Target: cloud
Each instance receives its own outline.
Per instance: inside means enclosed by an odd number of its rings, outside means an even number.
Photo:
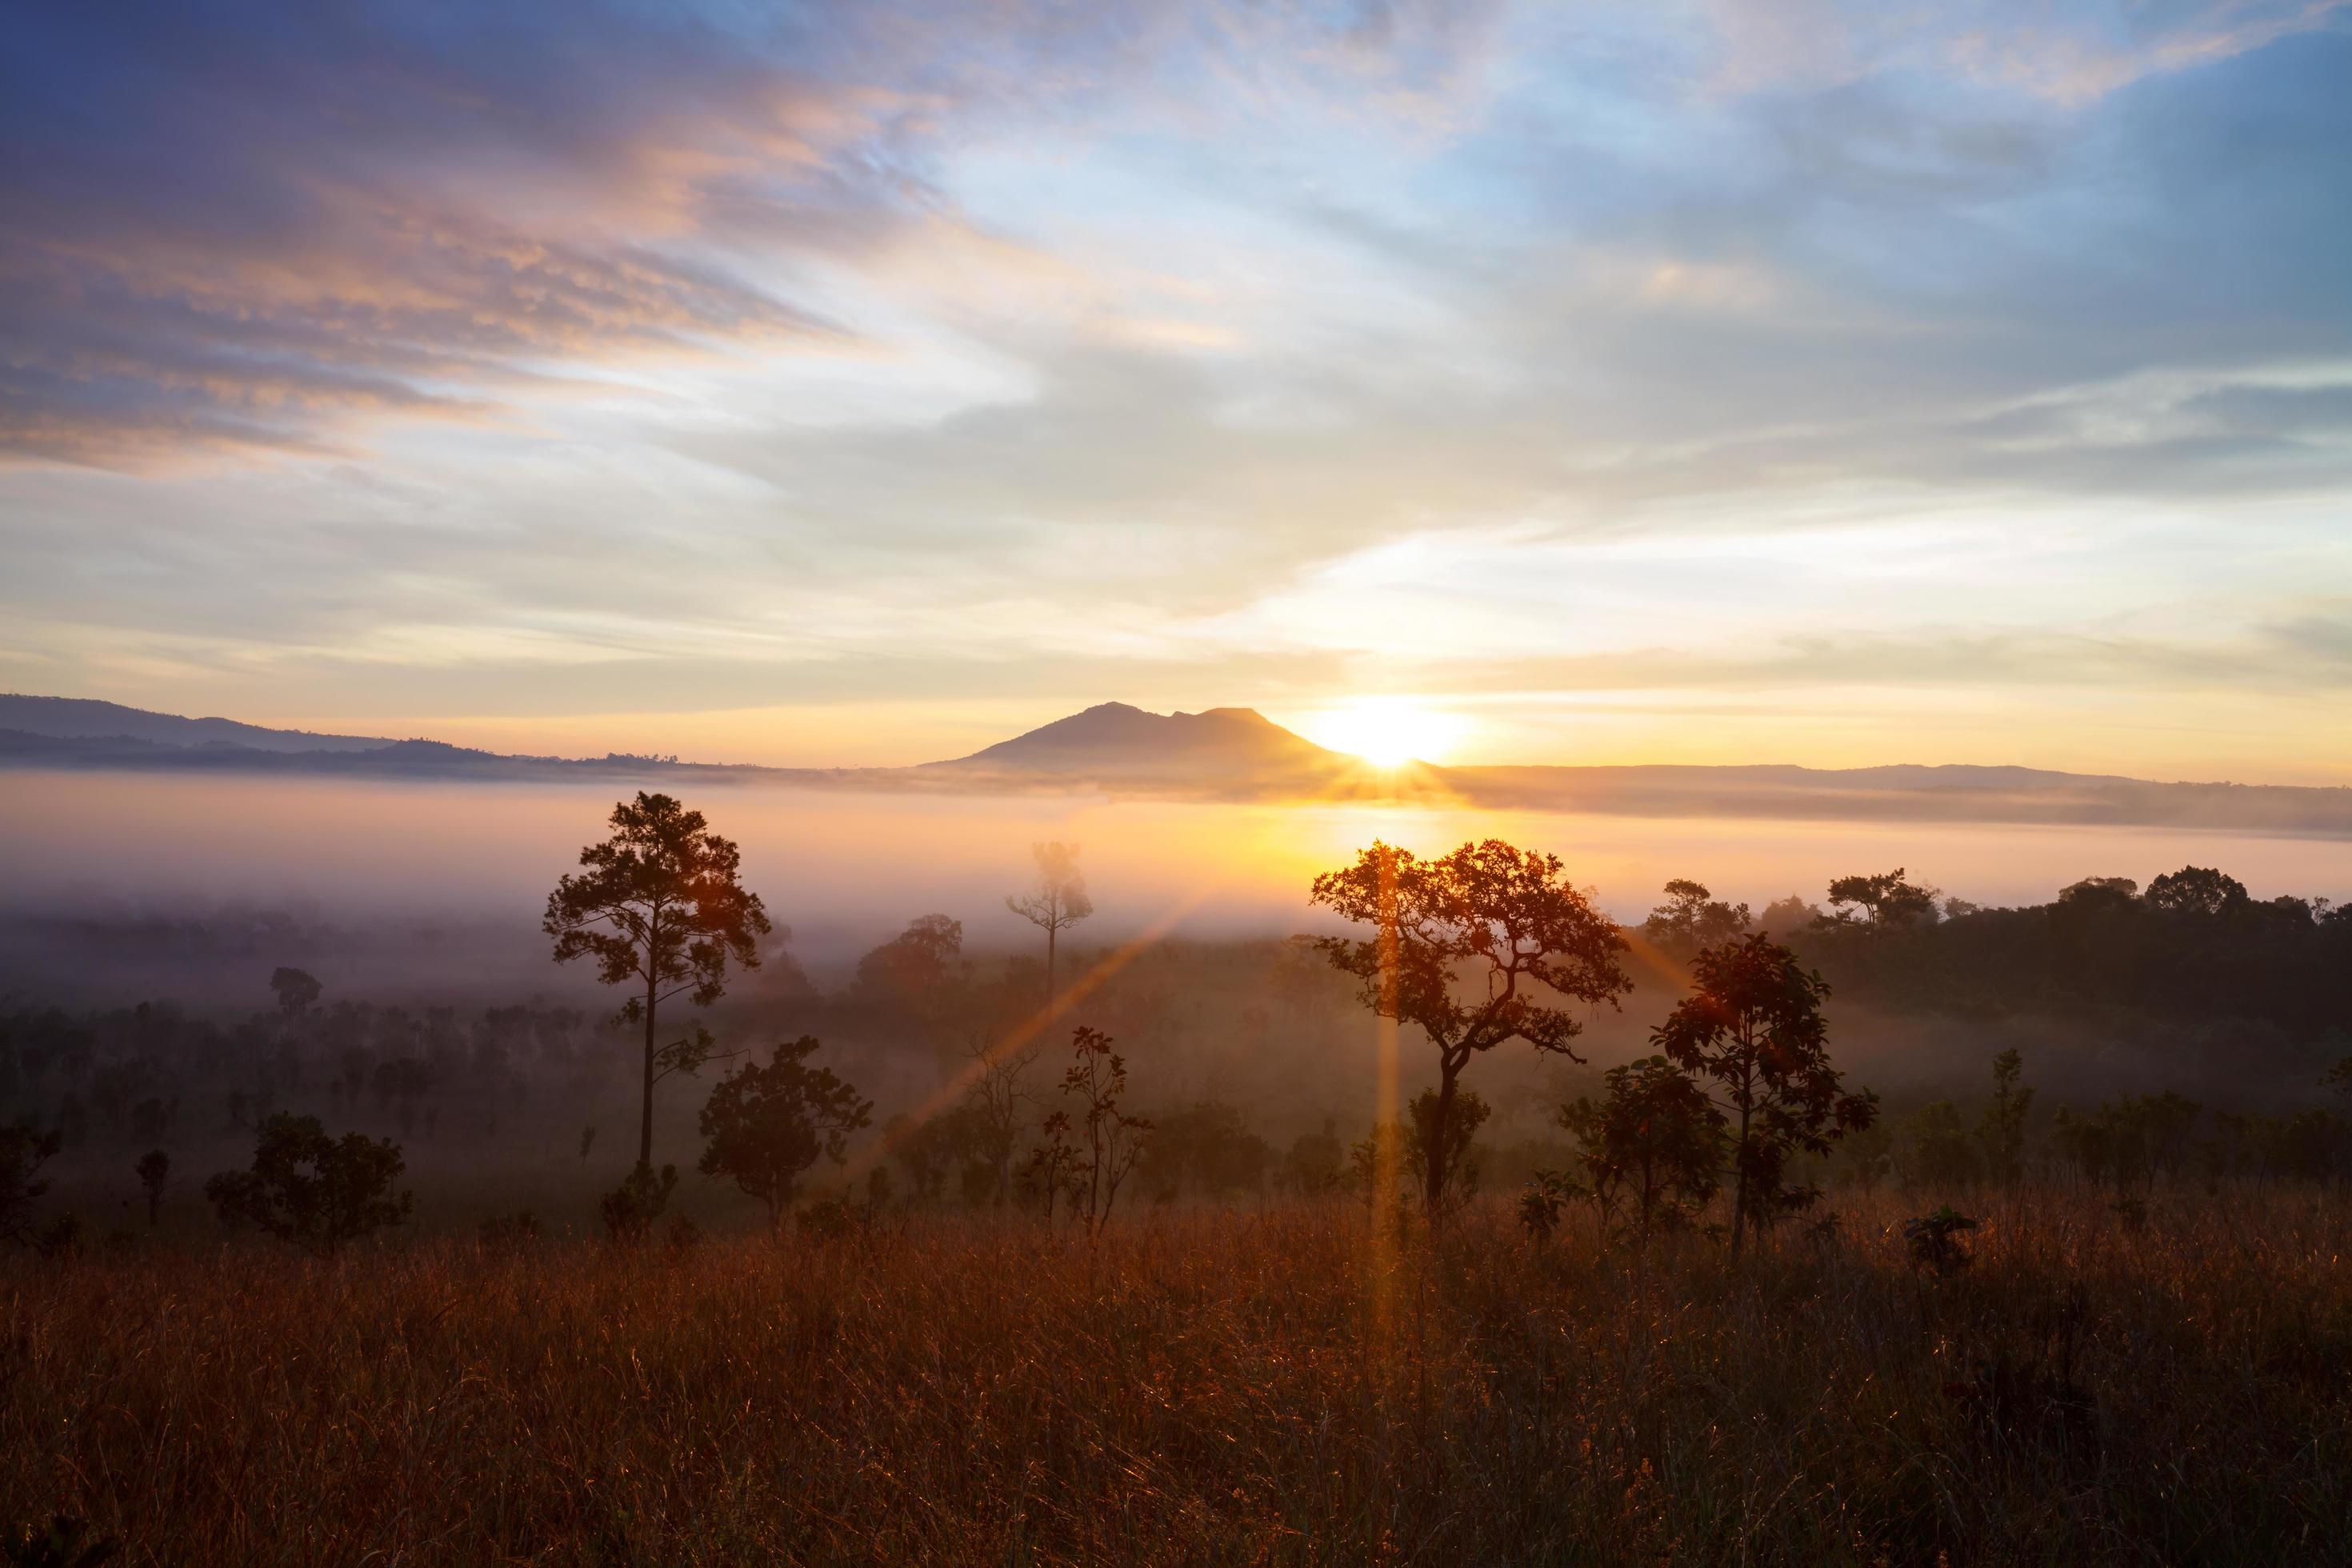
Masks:
[[[254,5],[165,9],[131,28],[100,8],[56,6],[15,20],[1,108],[0,449],[74,462],[132,464],[190,447],[317,447],[388,415],[478,419],[544,378],[651,357],[841,351],[857,335],[820,303],[827,267],[856,268],[895,240],[958,227],[932,171],[942,144],[993,121],[1049,122],[1182,48],[1231,68],[1313,41],[1350,82],[1419,97],[1444,91],[1467,35],[1453,9],[1381,5],[1334,14],[1280,6],[1200,14],[1170,3],[1093,15],[1043,4],[971,12],[929,6],[783,7],[772,14],[539,4],[481,12],[366,4],[296,9]],[[1202,332],[1178,322],[1112,320],[1113,329],[1179,338]]]

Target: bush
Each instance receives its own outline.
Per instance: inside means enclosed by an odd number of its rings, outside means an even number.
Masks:
[[[251,1169],[216,1173],[204,1189],[226,1224],[248,1223],[269,1235],[322,1255],[406,1219],[414,1204],[412,1193],[393,1190],[405,1165],[399,1144],[353,1132],[337,1140],[327,1134],[318,1118],[275,1112],[261,1123]]]
[[[663,1164],[657,1175],[646,1163],[639,1162],[618,1188],[600,1199],[599,1215],[609,1237],[617,1243],[633,1244],[642,1241],[665,1211],[678,1182],[675,1164]]]
[[[1973,1259],[1960,1239],[1964,1233],[1978,1228],[1979,1221],[1960,1214],[1947,1203],[1929,1215],[1906,1221],[1904,1230],[1913,1268],[1927,1270],[1943,1279],[1969,1268]]]

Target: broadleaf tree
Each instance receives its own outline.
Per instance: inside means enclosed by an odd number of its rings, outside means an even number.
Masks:
[[[1456,1141],[1449,1135],[1463,1072],[1475,1057],[1515,1039],[1580,1062],[1570,1044],[1584,1026],[1570,1005],[1612,1005],[1633,986],[1620,962],[1628,946],[1614,924],[1567,879],[1559,858],[1490,838],[1429,859],[1380,841],[1360,852],[1354,865],[1315,878],[1309,900],[1356,923],[1373,927],[1372,936],[1317,939],[1328,963],[1358,980],[1360,999],[1378,1015],[1421,1027],[1437,1051],[1439,1076],[1420,1173],[1428,1214],[1440,1214]]]
[[[820,1048],[814,1036],[776,1044],[767,1063],[748,1062],[724,1076],[713,1089],[699,1119],[700,1131],[709,1142],[698,1166],[704,1174],[728,1177],[766,1208],[772,1230],[780,1229],[797,1193],[800,1178],[822,1158],[840,1163],[849,1135],[869,1125],[874,1106],[830,1068],[812,1067],[807,1059]]]
[[[715,1054],[715,1041],[698,1023],[674,1041],[659,1041],[658,1017],[662,1005],[683,994],[695,1006],[707,1006],[723,994],[730,965],[755,970],[761,963],[757,942],[773,931],[759,896],[741,887],[738,846],[709,830],[705,817],[666,795],[639,792],[633,802],[617,803],[611,816],[612,837],[580,851],[581,874],[565,874],[549,898],[543,922],[558,963],[585,956],[594,960],[601,983],[635,988],[618,1013],[621,1022],[643,1026],[639,1164],[652,1165],[654,1085],[671,1072],[693,1072]]]
[[[1789,1184],[1788,1163],[1800,1153],[1824,1153],[1848,1131],[1869,1126],[1876,1118],[1876,1096],[1847,1094],[1827,1055],[1827,1026],[1820,1007],[1829,990],[1820,974],[1803,969],[1791,951],[1760,933],[1700,952],[1693,963],[1693,990],[1652,1033],[1653,1045],[1676,1067],[1710,1082],[1730,1125],[1730,1172],[1735,1194],[1730,1242],[1737,1258],[1746,1235],[1815,1201],[1818,1188]]]

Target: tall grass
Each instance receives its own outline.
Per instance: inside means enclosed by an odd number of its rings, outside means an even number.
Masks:
[[[1629,1252],[1578,1230],[1537,1247],[1499,1207],[1467,1214],[1440,1240],[1375,1247],[1361,1207],[1342,1205],[1136,1217],[1090,1245],[1013,1221],[915,1219],[841,1241],[713,1239],[689,1248],[417,1242],[314,1261],[256,1247],[6,1266],[0,1301],[0,1524],[73,1512],[152,1563],[1330,1562],[2315,1563],[2352,1557],[2352,1202],[2323,1192],[2160,1195],[2135,1226],[2090,1196],[2039,1191],[2000,1201],[1963,1275],[1937,1281],[1909,1269],[1895,1197],[1854,1199],[1825,1235],[1788,1234],[1737,1270],[1696,1237]]]

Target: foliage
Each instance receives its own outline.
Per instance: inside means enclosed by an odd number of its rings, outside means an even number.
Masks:
[[[135,1173],[145,1196],[151,1228],[157,1224],[161,1201],[170,1177],[171,1161],[165,1150],[154,1149],[141,1157],[135,1167]]]
[[[33,1208],[49,1192],[49,1183],[38,1175],[42,1166],[61,1151],[60,1134],[40,1131],[28,1123],[0,1126],[0,1240],[49,1255],[69,1249],[78,1229],[71,1215],[62,1216],[44,1226],[35,1221]]]
[[[1108,1218],[1118,1190],[1140,1157],[1144,1142],[1155,1128],[1151,1121],[1127,1113],[1120,1105],[1128,1082],[1124,1058],[1113,1050],[1110,1037],[1081,1025],[1073,1033],[1073,1062],[1065,1074],[1060,1092],[1076,1100],[1076,1118],[1064,1122],[1061,1135],[1076,1142],[1066,1189],[1089,1236],[1097,1234]]]
[[[667,1207],[678,1180],[676,1165],[665,1163],[657,1173],[648,1164],[640,1161],[617,1188],[604,1194],[599,1201],[599,1215],[608,1237],[616,1243],[633,1245],[643,1241]]]
[[[1875,1096],[1846,1094],[1827,1054],[1827,1029],[1820,1007],[1829,989],[1819,974],[1802,969],[1790,950],[1760,933],[1701,952],[1692,965],[1694,990],[1652,1034],[1653,1044],[1676,1067],[1713,1082],[1733,1129],[1731,1162],[1735,1197],[1731,1228],[1732,1254],[1738,1256],[1745,1235],[1816,1201],[1818,1187],[1790,1184],[1787,1166],[1798,1153],[1825,1154],[1848,1130],[1867,1126],[1876,1118]]]
[[[1602,1099],[1585,1097],[1559,1108],[1554,1120],[1577,1141],[1583,1191],[1598,1206],[1604,1228],[1617,1226],[1621,1208],[1633,1234],[1645,1238],[1659,1227],[1679,1228],[1692,1220],[1718,1190],[1726,1147],[1725,1118],[1693,1077],[1664,1057],[1654,1056],[1620,1066],[1605,1073]]]
[[[1144,1144],[1136,1169],[1136,1180],[1155,1201],[1165,1201],[1188,1191],[1210,1198],[1228,1198],[1242,1193],[1263,1191],[1274,1152],[1265,1140],[1250,1129],[1239,1108],[1209,1100],[1156,1117],[1151,1136]]]
[[[1522,1228],[1539,1245],[1549,1241],[1560,1225],[1567,1204],[1587,1194],[1571,1174],[1551,1170],[1539,1170],[1525,1184],[1516,1210]]]
[[[709,1006],[724,993],[730,964],[756,969],[761,962],[757,941],[773,931],[761,899],[740,885],[740,852],[734,843],[709,831],[705,817],[666,795],[639,792],[634,801],[615,804],[609,839],[582,848],[583,873],[563,875],[548,900],[541,930],[553,940],[556,963],[589,956],[603,984],[636,986],[618,1013],[622,1022],[644,1025],[640,1163],[651,1163],[654,1085],[669,1072],[695,1072],[714,1052],[712,1038],[698,1025],[672,1043],[656,1041],[660,1005],[683,994],[696,1006]]]
[[[2110,1183],[2119,1189],[2148,1184],[2159,1176],[2177,1177],[2186,1169],[2194,1151],[2194,1131],[2202,1108],[2170,1090],[2156,1095],[2124,1096],[2086,1114],[2061,1106],[2052,1125],[2052,1142],[2081,1176],[2095,1183]]]
[[[2142,897],[2151,909],[2162,911],[2213,917],[2248,903],[2249,896],[2244,884],[2217,869],[2191,866],[2155,878]]]
[[[772,1231],[780,1228],[796,1196],[799,1180],[820,1158],[841,1163],[850,1134],[869,1125],[874,1106],[829,1068],[810,1067],[807,1058],[821,1047],[814,1037],[777,1043],[767,1064],[746,1063],[719,1081],[700,1114],[699,1130],[708,1142],[698,1167],[705,1175],[726,1176],[765,1206]]]
[[[2023,1175],[2027,1120],[2036,1090],[2021,1085],[2022,1057],[2014,1047],[2003,1049],[1993,1058],[1994,1092],[1979,1121],[1978,1134],[1986,1173],[1997,1183],[2013,1186]]]
[[[2204,868],[2186,868],[2157,881],[2166,891],[2140,898],[2129,878],[2089,878],[2068,886],[2049,904],[1979,911],[1895,933],[1861,921],[1830,922],[1784,938],[1837,984],[1841,996],[1895,1009],[1993,1016],[2024,1014],[2076,1015],[2110,1032],[2224,1021],[2260,1025],[2319,1049],[2334,1031],[2352,1037],[2352,992],[2339,978],[2352,969],[2352,915],[2317,900],[2234,897]]]
[[[1906,1247],[1914,1268],[1930,1272],[1946,1279],[1969,1268],[1973,1258],[1960,1239],[1964,1233],[1978,1228],[1979,1221],[1962,1215],[1947,1203],[1927,1215],[1907,1220],[1904,1226]]]
[[[1304,1197],[1322,1197],[1338,1191],[1346,1183],[1346,1148],[1338,1134],[1335,1121],[1328,1116],[1319,1130],[1297,1135],[1283,1159],[1280,1182],[1286,1190]]]
[[[322,993],[321,983],[302,969],[282,966],[274,970],[268,984],[282,1016],[289,1021],[298,1017],[318,1002]]]
[[[1709,889],[1697,881],[1677,879],[1664,885],[1667,901],[1653,910],[1642,927],[1643,935],[1659,949],[1678,959],[1687,960],[1699,951],[1742,935],[1754,923],[1747,904],[1733,905],[1713,899]]]
[[[1906,1187],[1912,1189],[1948,1189],[1975,1184],[1982,1171],[1979,1141],[1951,1101],[1938,1100],[1924,1105],[1903,1121],[1896,1165]]]
[[[1420,1026],[1438,1052],[1440,1080],[1431,1112],[1439,1134],[1426,1138],[1421,1178],[1424,1203],[1436,1215],[1448,1184],[1447,1157],[1459,1142],[1445,1125],[1454,1114],[1459,1075],[1475,1056],[1514,1039],[1579,1060],[1570,1046],[1583,1023],[1564,1003],[1615,1004],[1633,986],[1619,960],[1628,945],[1614,925],[1567,880],[1559,858],[1489,839],[1429,860],[1380,841],[1360,853],[1353,866],[1316,878],[1309,900],[1375,931],[1371,938],[1321,937],[1317,946],[1335,968],[1357,979],[1360,1001],[1379,1016]],[[1458,986],[1466,968],[1474,995],[1465,999]]]
[[[1830,883],[1827,900],[1837,912],[1832,919],[1841,922],[1863,919],[1873,928],[1899,930],[1935,922],[1937,917],[1935,889],[1908,883],[1905,868],[1899,867],[1891,872],[1842,877]]]
[[[354,1131],[337,1139],[328,1135],[317,1117],[272,1113],[261,1124],[250,1169],[216,1173],[203,1189],[226,1224],[249,1224],[267,1234],[322,1255],[407,1219],[413,1205],[413,1194],[394,1187],[406,1167],[400,1146]]]

